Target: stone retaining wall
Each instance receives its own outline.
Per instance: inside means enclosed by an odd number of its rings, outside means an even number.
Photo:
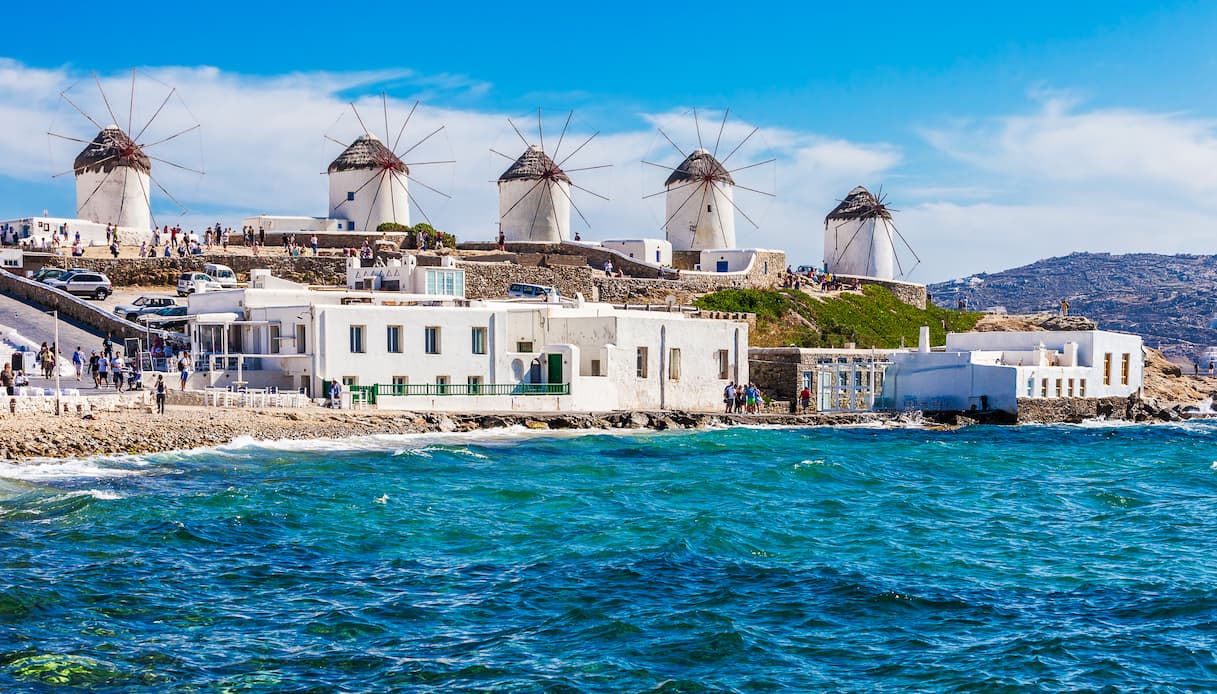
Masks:
[[[202,272],[205,265],[211,263],[227,265],[233,269],[240,281],[248,281],[249,270],[255,268],[269,268],[276,277],[307,284],[328,285],[346,285],[346,258],[339,256],[259,256],[216,254],[162,258],[83,258],[61,257],[47,264],[62,267],[80,267],[101,272],[107,275],[115,287],[130,286],[175,286],[181,272],[195,271]]]
[[[836,275],[835,277],[846,280],[857,280],[863,285],[873,285],[882,287],[892,292],[901,302],[922,310],[926,309],[927,297],[926,285],[892,280],[885,280],[867,277],[847,275]]]
[[[1142,421],[1152,418],[1157,418],[1155,413],[1134,395],[1126,397],[1088,398],[1018,398],[1017,403],[1017,423],[1076,423],[1090,419],[1102,418],[1133,421]]]

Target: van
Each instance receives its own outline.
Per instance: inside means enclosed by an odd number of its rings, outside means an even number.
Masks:
[[[237,278],[234,271],[230,267],[220,264],[206,264],[204,268],[204,273],[208,275],[226,289],[237,287]]]
[[[187,296],[195,292],[199,292],[217,290],[224,288],[210,276],[204,273],[198,272],[185,272],[180,275],[176,288],[179,296]]]
[[[510,285],[507,293],[507,297],[533,298],[540,298],[547,299],[551,295],[559,296],[559,292],[556,288],[549,286],[520,283],[514,283]]]

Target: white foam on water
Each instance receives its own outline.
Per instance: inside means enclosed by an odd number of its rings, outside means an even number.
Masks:
[[[31,481],[78,479],[85,478],[94,479],[127,477],[148,474],[146,470],[136,470],[125,467],[109,467],[104,464],[115,459],[92,458],[88,459],[46,459],[0,464],[0,478]]]

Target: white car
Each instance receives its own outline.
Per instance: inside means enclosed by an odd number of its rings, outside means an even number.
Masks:
[[[125,319],[134,321],[140,315],[156,312],[161,309],[178,305],[173,297],[141,296],[130,304],[120,305],[113,309],[114,314]]]
[[[207,274],[200,272],[186,272],[181,274],[177,283],[176,289],[179,296],[187,296],[193,293],[207,291],[222,290],[223,286]]]

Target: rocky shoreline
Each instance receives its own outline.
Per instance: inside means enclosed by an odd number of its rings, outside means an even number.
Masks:
[[[84,416],[69,414],[62,417],[43,415],[16,416],[4,418],[4,435],[0,440],[0,460],[18,461],[34,458],[58,458],[153,453],[221,445],[245,436],[260,440],[345,438],[370,435],[469,432],[515,426],[536,430],[698,429],[725,426],[821,426],[892,422],[900,417],[882,413],[811,414],[805,415],[775,414],[741,415],[699,412],[519,413],[480,414],[338,411],[321,408],[250,410],[172,404],[164,417],[141,410],[104,411]]]

